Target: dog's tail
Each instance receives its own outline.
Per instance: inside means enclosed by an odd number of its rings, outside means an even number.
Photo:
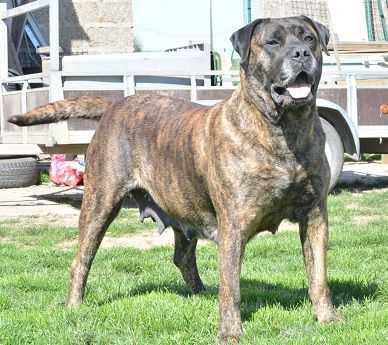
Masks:
[[[105,98],[101,97],[81,96],[81,97],[54,102],[43,106],[38,107],[27,113],[20,115],[16,115],[9,118],[8,122],[21,126],[26,126],[52,123],[62,121],[71,118],[79,118],[99,120],[102,116],[112,104],[112,102]]]

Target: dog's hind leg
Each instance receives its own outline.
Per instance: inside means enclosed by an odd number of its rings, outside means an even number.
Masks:
[[[110,175],[105,174],[100,171],[103,166],[92,163],[91,166],[93,173],[89,175],[86,181],[79,223],[79,234],[78,251],[71,267],[69,291],[67,305],[77,305],[81,303],[83,298],[86,282],[91,265],[96,253],[103,238],[106,230],[117,214],[127,190],[124,183],[120,183],[120,177],[114,175],[112,171]]]
[[[199,293],[205,289],[198,272],[195,253],[197,244],[197,239],[188,240],[180,229],[174,228],[175,247],[174,256],[174,264],[178,267],[182,274],[184,280],[193,293]]]

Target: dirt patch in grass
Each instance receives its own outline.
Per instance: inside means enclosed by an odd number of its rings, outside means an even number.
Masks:
[[[15,242],[11,239],[7,237],[4,237],[0,236],[0,243],[3,244],[7,244]]]
[[[170,246],[174,245],[174,238],[173,231],[167,230],[160,234],[157,232],[150,231],[132,235],[116,237],[109,236],[105,236],[101,244],[100,248],[106,249],[118,247],[129,247],[142,250],[147,250],[151,249],[155,247]],[[70,241],[66,241],[59,243],[56,247],[62,250],[70,250],[74,248],[77,244],[77,240],[72,240]],[[208,245],[209,241],[203,240],[199,240],[198,246]]]
[[[100,248],[126,247],[130,247],[143,250],[147,250],[155,247],[173,245],[174,243],[174,237],[172,231],[167,230],[160,234],[154,231],[146,232],[141,233],[132,235],[116,237],[109,236],[105,236],[101,244]],[[68,250],[73,249],[77,244],[77,240],[60,242],[57,246],[59,249]]]
[[[49,224],[50,226],[73,227],[78,227],[78,215],[70,215],[50,214],[46,214],[43,216],[34,215],[22,217],[21,216],[8,218],[4,220],[1,220],[1,224],[5,225],[10,228],[20,228],[27,227],[36,226],[36,227]]]
[[[358,216],[353,219],[352,223],[358,225],[367,225],[377,217],[374,216]]]
[[[361,216],[357,216],[353,218],[352,223],[356,225],[367,225],[377,220],[377,219],[380,221],[384,220],[388,222],[388,216],[376,215],[363,215]]]
[[[358,209],[360,206],[360,205],[354,202],[351,203],[345,206],[345,208],[350,210],[354,209]]]
[[[115,237],[107,235],[104,238],[101,244],[100,248],[130,247],[142,250],[147,250],[155,247],[168,246],[174,245],[174,235],[172,229],[168,229],[161,234],[154,230],[150,230],[135,234]],[[60,242],[56,247],[63,250],[69,250],[74,248],[77,244],[77,240]],[[298,225],[285,221],[280,225],[279,231],[294,231],[298,229]],[[199,240],[198,245],[200,246],[208,244],[210,241],[203,240]],[[270,235],[270,232],[264,232],[259,235]]]

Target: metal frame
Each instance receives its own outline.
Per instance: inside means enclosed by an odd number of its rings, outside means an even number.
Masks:
[[[4,20],[0,20],[0,81],[4,80],[4,79],[8,78],[8,30],[6,22]],[[3,0],[0,0],[0,19],[3,19],[3,16],[5,16],[7,12],[7,1]]]
[[[4,84],[11,83],[23,83],[23,93],[27,89],[30,81],[45,77],[44,73],[26,75],[8,78],[8,30],[5,20],[22,15],[29,14],[34,11],[44,8],[49,7],[49,24],[50,54],[49,83],[49,98],[50,102],[64,99],[62,81],[62,76],[60,70],[59,32],[59,0],[36,0],[26,4],[13,8],[7,9],[7,0],[0,0],[0,89]],[[68,141],[68,130],[67,123],[50,125],[50,133],[47,144],[52,145],[59,141]],[[4,110],[2,104],[0,110],[1,121],[4,121]],[[23,132],[23,138],[27,139],[27,132]],[[24,95],[22,98],[22,104],[24,104]],[[2,130],[5,126],[2,124]]]
[[[186,90],[190,92],[190,97],[191,101],[206,105],[210,105],[220,101],[220,99],[208,100],[202,100],[198,98],[198,91],[225,90],[234,90],[233,80],[236,80],[239,75],[239,71],[205,71],[199,75],[185,74],[180,73],[179,76],[172,71],[170,73],[164,72],[159,73],[162,76],[177,77],[182,77],[190,80],[190,84],[186,86],[172,86],[167,84],[163,86],[155,87],[150,88],[144,85],[135,85],[135,77],[138,75],[145,76],[150,75],[154,76],[156,73],[148,73],[145,71],[139,71],[139,73],[128,75],[117,76],[105,75],[106,76],[101,75],[98,77],[112,77],[112,80],[106,80],[101,83],[96,82],[86,83],[82,80],[83,76],[78,77],[81,80],[77,83],[76,81],[72,81],[71,87],[65,82],[63,90],[68,91],[84,91],[99,90],[103,91],[116,90],[122,91],[124,96],[129,96],[134,94],[138,91],[151,90],[169,90],[173,89]],[[229,85],[219,86],[198,86],[197,83],[198,78],[202,78],[205,76],[216,76],[228,76],[230,80]],[[90,139],[90,133],[87,131],[76,134],[71,130],[69,134],[72,139],[77,138],[83,143]],[[75,78],[76,74],[72,73],[67,75],[64,71],[62,76],[66,77],[71,76],[71,78]],[[40,74],[32,76],[34,79],[43,78],[45,75]],[[13,78],[13,82],[20,82],[24,78],[18,77]],[[67,140],[58,141],[58,144],[65,144]],[[353,110],[349,108],[349,113],[353,113]],[[25,93],[22,93],[22,100],[24,97]],[[85,140],[81,140],[83,136],[85,136]],[[71,139],[69,143],[72,143]]]
[[[39,28],[36,23],[35,20],[31,14],[27,14],[26,23],[26,28],[25,26],[26,33],[31,41],[34,45],[37,44],[36,49],[39,45],[41,47],[48,46],[48,43],[44,37],[41,33]]]

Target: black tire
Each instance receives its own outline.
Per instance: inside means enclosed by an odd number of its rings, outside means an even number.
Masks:
[[[331,172],[329,191],[333,189],[337,183],[340,175],[342,171],[344,162],[344,147],[340,136],[337,131],[326,119],[320,118],[324,132],[326,137],[325,150],[326,155],[330,168],[330,174]]]
[[[37,159],[30,157],[26,158],[4,159],[0,159],[0,189],[7,188],[13,188],[24,187],[34,185],[38,183],[39,174],[39,170],[37,164]]]

